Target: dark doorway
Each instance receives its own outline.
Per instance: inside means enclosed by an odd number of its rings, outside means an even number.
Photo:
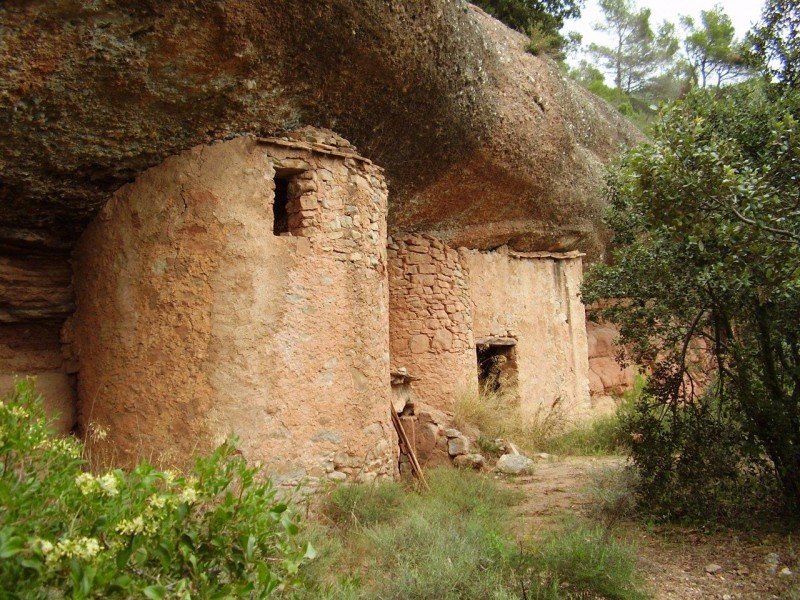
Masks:
[[[479,383],[482,390],[494,393],[507,393],[516,394],[518,385],[518,366],[516,352],[516,340],[512,338],[485,338],[476,340],[476,349]]]

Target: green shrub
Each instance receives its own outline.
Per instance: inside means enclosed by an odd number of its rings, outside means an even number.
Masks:
[[[79,441],[50,435],[40,399],[30,381],[19,381],[13,393],[4,398],[0,406],[0,568],[0,597],[49,598],[200,598],[263,597],[299,586],[298,567],[314,553],[293,540],[299,528],[284,503],[278,502],[269,481],[256,480],[256,469],[249,469],[230,441],[199,461],[188,476],[158,470],[144,461],[131,472],[116,470],[97,475],[84,471]]]
[[[637,515],[636,493],[637,483],[637,471],[629,464],[614,464],[589,471],[589,483],[586,487],[585,493],[588,501],[589,513],[593,518],[610,526],[625,518],[631,518]]]
[[[741,418],[732,415],[711,398],[703,402],[667,410],[657,401],[643,397],[622,425],[629,439],[639,440],[631,446],[637,470],[636,489],[638,502],[641,508],[658,520],[725,521],[732,524],[741,519],[749,521],[755,512],[765,513],[777,510],[780,494],[774,478],[774,470],[755,442],[742,427]]]

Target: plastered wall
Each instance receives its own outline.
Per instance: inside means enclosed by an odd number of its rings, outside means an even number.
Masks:
[[[519,398],[523,415],[533,415],[541,408],[560,407],[565,415],[578,418],[591,410],[588,381],[587,342],[584,307],[578,295],[582,274],[582,263],[580,255],[519,254],[503,248],[493,253],[461,249],[460,256],[465,268],[473,309],[473,331],[475,338],[495,336],[516,338]]]
[[[128,460],[143,454],[175,462],[197,450],[206,450],[232,433],[239,436],[244,455],[261,463],[282,484],[312,483],[322,478],[363,480],[395,474],[397,442],[389,419],[388,294],[386,270],[386,187],[379,168],[357,156],[341,138],[258,140],[249,137],[197,148],[166,160],[117,192],[80,239],[73,261],[77,310],[68,328],[78,366],[79,417],[84,430],[95,423],[109,432],[105,441],[94,441],[94,453],[116,453],[117,459]],[[274,236],[272,209],[275,170],[293,174],[295,236]]]

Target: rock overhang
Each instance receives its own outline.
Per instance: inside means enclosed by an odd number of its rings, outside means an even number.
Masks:
[[[601,208],[600,169],[622,144],[638,141],[641,135],[611,109],[562,77],[555,63],[524,53],[524,38],[460,0],[429,0],[425,2],[332,0],[310,3],[245,0],[181,5],[155,0],[134,6],[120,2],[83,3],[61,0],[49,3],[12,1],[0,8],[3,23],[0,65],[7,74],[0,90],[0,213],[3,239],[49,247],[67,246],[115,190],[164,158],[196,145],[243,134],[269,135],[306,123],[333,128],[357,145],[362,154],[385,168],[391,191],[389,225],[392,232],[431,232],[455,245],[486,248],[508,244],[519,250],[585,250],[596,255],[603,249],[598,229]]]

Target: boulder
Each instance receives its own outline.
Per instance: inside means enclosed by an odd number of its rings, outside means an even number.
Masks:
[[[533,473],[534,462],[529,458],[520,454],[505,454],[497,460],[496,468],[499,472],[510,475],[528,475]]]

